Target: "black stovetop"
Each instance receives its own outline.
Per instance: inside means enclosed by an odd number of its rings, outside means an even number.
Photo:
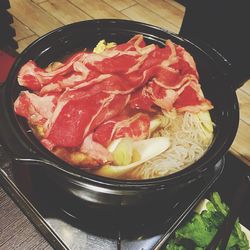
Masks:
[[[169,236],[201,199],[209,195],[212,190],[216,190],[222,195],[223,199],[230,201],[231,194],[240,181],[242,177],[249,168],[243,163],[230,154],[226,154],[216,165],[211,167],[213,170],[210,174],[196,182],[177,196],[175,202],[163,201],[161,205],[164,206],[164,213],[158,216],[152,210],[152,216],[148,216],[140,220],[135,220],[129,217],[122,220],[117,219],[117,216],[107,215],[87,207],[81,209],[81,217],[76,214],[70,214],[63,209],[57,204],[70,203],[70,201],[65,198],[56,197],[50,189],[41,189],[39,183],[43,181],[38,176],[33,173],[32,167],[15,165],[5,153],[1,149],[0,156],[0,176],[5,188],[11,196],[17,203],[28,217],[42,233],[55,249],[61,249],[110,250],[117,249],[126,250],[141,249],[145,250],[156,249],[164,236],[169,235]],[[241,219],[246,226],[250,225],[250,218],[248,218],[247,213],[243,211]],[[248,204],[245,211],[250,208],[250,204]]]

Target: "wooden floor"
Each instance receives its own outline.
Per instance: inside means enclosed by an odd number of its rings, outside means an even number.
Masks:
[[[173,0],[84,0],[10,0],[11,7],[10,11],[14,18],[14,27],[16,31],[16,37],[19,47],[18,52],[20,52],[29,44],[40,36],[60,26],[75,22],[82,20],[104,18],[128,19],[145,22],[165,28],[173,32],[178,33],[182,22],[185,11],[185,7]],[[250,131],[250,80],[241,88],[236,92],[239,98],[241,113],[240,127],[235,140],[231,148],[231,152],[238,156],[250,166],[250,133],[246,131]]]

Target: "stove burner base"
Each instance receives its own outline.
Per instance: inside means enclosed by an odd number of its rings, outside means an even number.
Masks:
[[[13,166],[11,159],[2,151],[0,145],[0,180],[4,188],[55,249],[59,249],[110,250],[121,250],[142,249],[147,250],[158,249],[162,242],[163,237],[167,235],[171,235],[180,224],[186,218],[201,199],[205,197],[207,198],[211,192],[217,191],[225,202],[229,204],[231,196],[248,170],[248,173],[250,168],[229,153],[215,165],[209,175],[201,179],[182,194],[176,195],[176,199],[169,204],[169,200],[162,201],[161,214],[147,208],[141,210],[141,219],[134,220],[134,216],[128,217],[121,215],[116,215],[110,212],[109,217],[102,211],[94,211],[91,207],[78,208],[65,199],[60,201],[59,197],[43,194],[52,194],[51,189],[46,192],[39,192],[38,185],[34,185],[34,179],[31,174],[31,168],[27,166]],[[241,224],[250,229],[250,219],[249,215],[250,205],[250,199],[248,199],[240,217]],[[69,206],[59,206],[62,201]],[[142,216],[144,211],[149,211],[149,213]]]

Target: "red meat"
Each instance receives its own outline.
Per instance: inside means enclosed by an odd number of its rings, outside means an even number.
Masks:
[[[98,127],[95,131],[93,135],[93,139],[106,147],[109,145],[112,140],[124,137],[129,137],[135,139],[144,139],[148,137],[149,135],[150,119],[148,115],[146,114],[141,113],[137,113],[137,114],[131,117],[125,116],[124,115],[116,117],[107,121]]]
[[[85,140],[84,152],[87,144],[97,148],[97,142],[106,146],[114,139],[127,136],[137,139],[146,138],[148,135],[150,120],[148,115],[140,112],[150,113],[155,111],[157,106],[166,110],[176,109],[181,112],[188,111],[193,112],[212,109],[212,104],[203,97],[200,90],[199,79],[195,63],[191,55],[182,47],[167,40],[164,48],[154,44],[146,45],[142,35],[136,35],[127,42],[106,50],[99,54],[84,51],[75,54],[54,69],[48,70],[40,68],[30,59],[21,69],[18,76],[18,83],[36,92],[31,94],[27,91],[21,92],[14,105],[16,113],[27,118],[32,125],[42,124],[46,135],[41,142],[51,150],[54,146],[73,147],[80,147]],[[130,117],[120,115],[124,110],[130,109],[134,115]],[[86,137],[93,133],[94,142],[89,140],[85,141]],[[97,152],[103,148],[98,146]]]

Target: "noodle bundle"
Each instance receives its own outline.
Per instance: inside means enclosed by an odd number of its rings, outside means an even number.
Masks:
[[[212,133],[208,133],[204,128],[202,122],[197,115],[189,112],[186,112],[182,114],[178,114],[174,110],[170,112],[166,112],[160,117],[162,121],[163,126],[159,131],[155,132],[153,136],[166,136],[170,138],[171,143],[170,148],[161,154],[150,160],[146,162],[127,175],[132,179],[146,179],[155,178],[168,175],[179,171],[185,168],[191,164],[199,159],[205,152],[212,141],[213,135]]]

